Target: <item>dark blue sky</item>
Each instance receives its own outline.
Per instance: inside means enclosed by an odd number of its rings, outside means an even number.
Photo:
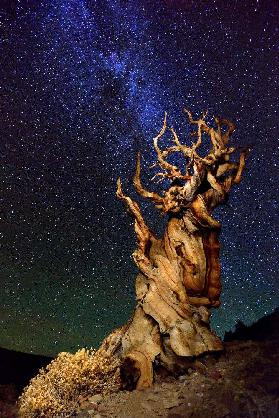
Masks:
[[[116,178],[121,175],[126,190],[132,194],[131,183],[136,151],[142,149],[146,184],[154,174],[147,168],[153,160],[152,139],[161,125],[164,111],[168,111],[170,121],[182,135],[188,127],[181,109],[186,106],[197,116],[204,109],[209,109],[209,120],[215,114],[232,119],[238,126],[232,140],[241,145],[254,144],[242,184],[233,191],[229,203],[215,212],[224,225],[221,236],[222,248],[223,306],[212,315],[215,328],[220,336],[240,319],[248,323],[273,310],[278,304],[278,154],[278,28],[279,8],[275,1],[154,1],[32,0],[2,1],[0,8],[1,29],[0,59],[1,91],[1,200],[2,218],[1,275],[2,289],[0,310],[1,318],[0,346],[48,354],[75,349],[80,345],[94,346],[115,327],[129,319],[134,303],[133,290],[136,273],[130,254],[136,246],[131,220],[115,196]],[[162,219],[151,207],[144,205],[144,213],[153,229],[160,231]]]

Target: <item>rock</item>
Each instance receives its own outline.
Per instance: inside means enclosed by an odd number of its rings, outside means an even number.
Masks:
[[[168,399],[163,399],[163,405],[165,409],[170,409],[178,406],[183,402],[178,399],[174,399],[166,400]]]
[[[86,400],[84,400],[80,402],[79,405],[80,409],[84,409],[89,406],[89,402]]]
[[[194,365],[195,368],[199,373],[204,374],[206,373],[207,369],[207,368],[201,361],[197,360],[195,360]]]
[[[146,400],[149,401],[158,401],[158,396],[155,395],[155,394],[149,393],[151,394],[147,395]]]
[[[145,409],[149,411],[152,411],[152,406],[147,402],[141,402],[141,406]]]
[[[185,416],[186,415],[176,414],[172,414],[167,416],[169,417],[167,418],[184,418]]]
[[[88,399],[89,402],[91,403],[95,403],[99,404],[103,399],[103,397],[99,394],[95,394],[97,395],[94,395],[89,398]]]
[[[79,395],[78,400],[79,403],[85,403],[83,402],[87,401],[87,397],[86,397],[83,395]]]
[[[94,410],[97,410],[98,408],[98,404],[95,402],[91,401],[87,406],[90,408],[94,408]]]
[[[106,408],[102,405],[98,405],[97,409],[100,414],[104,413],[106,410]]]
[[[97,413],[97,415],[95,410],[89,410],[88,413],[90,416],[90,417],[95,418],[102,418],[100,414]]]
[[[217,380],[222,379],[222,375],[219,370],[215,369],[213,369],[207,372],[207,376],[212,379]]]

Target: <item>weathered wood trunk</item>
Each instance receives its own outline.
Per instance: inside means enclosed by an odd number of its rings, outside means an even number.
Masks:
[[[137,388],[151,386],[153,379],[153,367],[155,363],[164,367],[171,372],[175,372],[188,366],[190,358],[208,352],[219,351],[223,348],[221,340],[210,330],[209,323],[210,312],[208,307],[220,305],[219,298],[221,289],[220,280],[219,245],[218,240],[219,226],[214,229],[205,220],[194,216],[190,209],[181,217],[172,216],[169,221],[163,238],[159,240],[152,237],[146,245],[146,251],[145,255],[136,253],[135,259],[141,271],[136,280],[136,290],[137,306],[132,319],[122,339],[122,354],[125,359],[123,367],[127,369],[126,376],[132,363],[138,371],[139,379],[137,383]]]
[[[153,201],[158,209],[169,217],[164,235],[160,240],[150,231],[143,218],[138,204],[123,193],[120,180],[118,180],[117,197],[124,201],[135,220],[135,230],[138,242],[138,247],[132,256],[139,269],[139,273],[136,279],[136,307],[132,318],[127,324],[110,335],[104,342],[100,349],[120,357],[122,382],[124,387],[146,388],[152,385],[155,367],[162,367],[172,373],[185,370],[192,359],[205,353],[221,351],[223,347],[221,341],[210,328],[210,308],[220,306],[221,287],[219,251],[219,240],[220,224],[212,216],[212,212],[215,207],[225,201],[232,185],[239,183],[245,164],[246,151],[240,152],[239,162],[230,162],[230,156],[236,149],[227,147],[229,136],[234,131],[234,125],[229,121],[216,118],[217,129],[210,128],[204,121],[205,116],[194,122],[191,114],[187,111],[191,123],[198,127],[197,141],[191,148],[181,144],[176,132],[171,128],[175,145],[162,152],[158,146],[158,139],[162,137],[166,129],[166,115],[162,130],[154,140],[154,146],[158,156],[158,164],[164,171],[158,175],[172,180],[172,184],[162,196],[143,188],[140,178],[140,159],[138,158],[136,172],[133,183],[138,194]],[[185,174],[165,160],[171,152],[182,152],[188,161]],[[201,145],[203,132],[210,136],[212,148],[206,157],[200,157],[197,153],[197,148]]]

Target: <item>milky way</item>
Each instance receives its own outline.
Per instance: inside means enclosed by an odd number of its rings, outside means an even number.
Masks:
[[[1,265],[0,346],[39,353],[52,354],[67,350],[74,351],[80,346],[96,346],[105,335],[128,319],[134,306],[134,283],[136,272],[131,256],[136,244],[131,220],[115,197],[116,179],[121,176],[125,190],[132,195],[131,181],[136,153],[140,148],[143,155],[143,180],[152,189],[150,164],[155,159],[151,141],[161,127],[164,111],[168,111],[169,121],[186,140],[186,119],[181,110],[186,106],[197,116],[207,108],[210,122],[215,114],[229,118],[238,126],[231,140],[241,145],[249,144],[253,146],[241,184],[232,191],[229,203],[216,210],[216,217],[222,222],[221,253],[223,287],[222,308],[213,312],[213,325],[219,335],[232,328],[237,320],[249,323],[272,311],[278,304],[278,217],[278,129],[278,28],[279,8],[275,1],[139,1],[47,0],[40,2],[33,0],[1,1],[1,121],[1,207],[2,211],[1,236]],[[159,233],[163,219],[144,203],[143,211],[149,225]]]

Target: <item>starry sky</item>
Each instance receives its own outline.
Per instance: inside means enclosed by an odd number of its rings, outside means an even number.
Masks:
[[[151,140],[160,129],[165,110],[169,115],[169,121],[182,136],[188,130],[183,107],[191,109],[195,117],[208,108],[210,118],[217,115],[232,119],[238,127],[231,140],[240,145],[253,144],[241,185],[232,191],[229,202],[216,210],[216,217],[222,222],[221,255],[223,288],[222,307],[212,313],[212,324],[220,337],[239,320],[249,324],[278,306],[278,144],[278,57],[279,3],[273,0],[194,1],[190,0],[2,0],[0,7],[0,64],[1,229],[0,346],[35,353],[54,355],[61,351],[74,351],[82,346],[95,347],[111,330],[127,321],[134,307],[134,283],[137,271],[130,256],[136,246],[132,220],[115,196],[117,176],[121,176],[125,191],[134,197],[131,183],[137,150],[142,150],[144,184],[157,188],[149,181],[154,174],[148,168],[155,158]],[[159,233],[163,230],[165,220],[148,204],[143,201],[143,212],[149,226]]]

